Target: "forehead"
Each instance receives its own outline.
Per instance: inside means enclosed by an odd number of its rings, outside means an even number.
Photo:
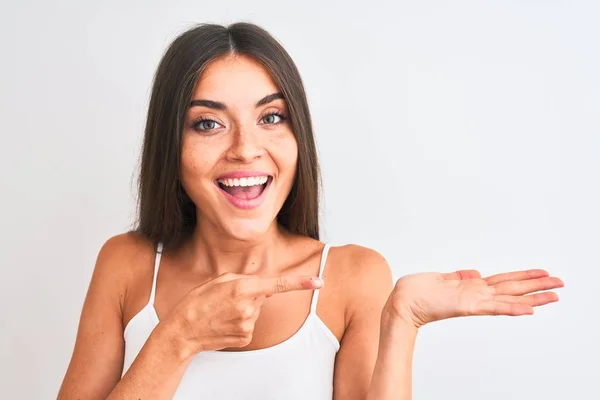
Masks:
[[[265,96],[279,91],[270,74],[260,63],[249,57],[242,55],[229,55],[212,61],[201,75],[194,92],[194,99],[205,99],[224,102],[229,105],[240,105],[253,104]]]

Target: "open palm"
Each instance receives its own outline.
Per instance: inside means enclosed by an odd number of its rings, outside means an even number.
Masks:
[[[397,315],[410,321],[418,327],[434,321],[456,317],[475,315],[507,315],[514,316],[532,314],[533,308],[557,301],[559,295],[548,290],[559,288],[565,284],[558,278],[549,276],[548,271],[537,269],[504,273],[482,278],[479,272],[474,270],[463,270],[450,273],[423,273],[408,275],[398,280],[388,303]]]

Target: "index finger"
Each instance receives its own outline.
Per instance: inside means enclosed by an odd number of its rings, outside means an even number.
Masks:
[[[484,278],[484,279],[490,286],[509,281],[518,281],[538,278],[547,277],[550,275],[547,271],[540,269],[531,269],[529,270],[516,271],[510,272],[502,273],[494,275]]]
[[[316,277],[288,276],[278,276],[280,277],[262,278],[257,278],[255,283],[249,290],[249,294],[254,296],[261,295],[269,296],[277,293],[281,293],[298,290],[311,290],[323,287],[323,282],[320,278]]]

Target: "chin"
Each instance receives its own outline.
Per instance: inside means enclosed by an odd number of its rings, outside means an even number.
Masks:
[[[233,221],[227,221],[224,225],[225,230],[230,237],[241,241],[253,241],[265,235],[271,227],[274,221],[266,221],[254,219],[241,219]]]

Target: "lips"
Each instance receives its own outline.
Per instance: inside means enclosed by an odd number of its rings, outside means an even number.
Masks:
[[[256,171],[237,171],[219,177],[215,182],[219,190],[230,203],[237,208],[246,209],[251,209],[260,206],[264,200],[269,187],[273,180],[272,176],[268,174]]]
[[[256,198],[262,194],[268,182],[268,177],[258,179],[252,178],[242,178],[240,183],[237,179],[235,181],[226,183],[218,182],[220,188],[232,196],[244,200],[251,200]]]

